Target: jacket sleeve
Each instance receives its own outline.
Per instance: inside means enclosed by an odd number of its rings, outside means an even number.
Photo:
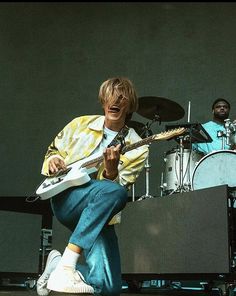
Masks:
[[[74,121],[72,121],[66,125],[57,135],[50,145],[48,147],[47,151],[45,155],[41,173],[44,175],[49,176],[49,171],[48,164],[50,160],[54,157],[58,157],[64,160],[66,158],[67,154],[67,148],[69,144],[73,134],[74,126]]]

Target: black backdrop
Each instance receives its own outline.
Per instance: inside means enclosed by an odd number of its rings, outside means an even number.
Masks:
[[[26,196],[32,194],[41,180],[40,171],[43,158],[46,148],[58,131],[74,117],[84,114],[92,114],[101,112],[97,97],[99,86],[107,78],[120,75],[127,76],[134,82],[139,96],[163,96],[178,103],[186,110],[186,116],[179,121],[187,121],[188,102],[191,101],[191,121],[207,121],[211,116],[210,106],[213,100],[220,96],[229,100],[232,105],[231,119],[235,118],[236,70],[235,54],[236,50],[236,3],[177,3],[126,3],[122,2],[112,3],[99,2],[55,3],[40,2],[36,3],[0,3],[0,51],[1,141],[0,147],[1,163],[1,176],[0,196]],[[174,140],[152,144],[150,152],[150,194],[159,195],[160,180],[163,169],[163,153],[176,146]],[[136,185],[136,196],[145,193],[145,176],[143,171]],[[156,123],[151,127],[154,133],[164,130],[166,122],[160,125]],[[145,123],[149,120],[135,113],[133,120]]]

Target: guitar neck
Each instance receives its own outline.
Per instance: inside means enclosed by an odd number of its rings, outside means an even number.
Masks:
[[[142,140],[129,145],[124,147],[123,148],[121,152],[121,154],[125,154],[125,153],[141,146],[146,145],[144,144],[149,144],[153,141],[157,139],[156,138],[155,136],[150,136]]]
[[[122,148],[121,153],[121,154],[125,154],[127,152],[139,147],[143,145],[148,144],[155,140],[155,136],[150,136],[142,140],[129,145]],[[93,159],[86,162],[82,164],[82,167],[85,167],[90,166],[94,164],[97,164],[103,161],[104,157],[103,156],[99,156],[99,157]]]

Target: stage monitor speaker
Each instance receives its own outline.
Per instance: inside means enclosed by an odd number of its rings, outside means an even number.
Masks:
[[[0,240],[0,272],[27,273],[38,273],[39,267],[39,253],[41,241],[41,232],[42,216],[34,214],[23,213],[7,211],[0,211],[0,227],[1,231]]]
[[[151,198],[140,201],[130,202],[122,212],[121,225],[117,226],[120,248],[123,274],[176,274],[216,273],[218,274],[230,272],[229,224],[227,186],[217,186],[219,187],[197,190],[192,192],[180,193],[163,197]]]

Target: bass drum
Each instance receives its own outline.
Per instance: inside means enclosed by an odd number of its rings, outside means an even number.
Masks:
[[[208,155],[204,156],[196,166],[193,173],[192,186],[193,190],[201,189],[223,185],[227,185],[230,187],[236,186],[236,152],[232,150],[220,150],[218,151],[209,153]]]
[[[163,178],[164,183],[163,184],[163,192],[165,195],[179,192],[178,188],[180,180],[180,153],[179,149],[173,149],[165,153],[165,159],[164,157],[165,164],[165,168]],[[182,166],[183,176],[183,183],[182,185],[185,189],[185,191],[190,191],[191,187],[192,175],[197,162],[203,157],[203,154],[193,150],[187,149],[183,149],[183,162]]]

